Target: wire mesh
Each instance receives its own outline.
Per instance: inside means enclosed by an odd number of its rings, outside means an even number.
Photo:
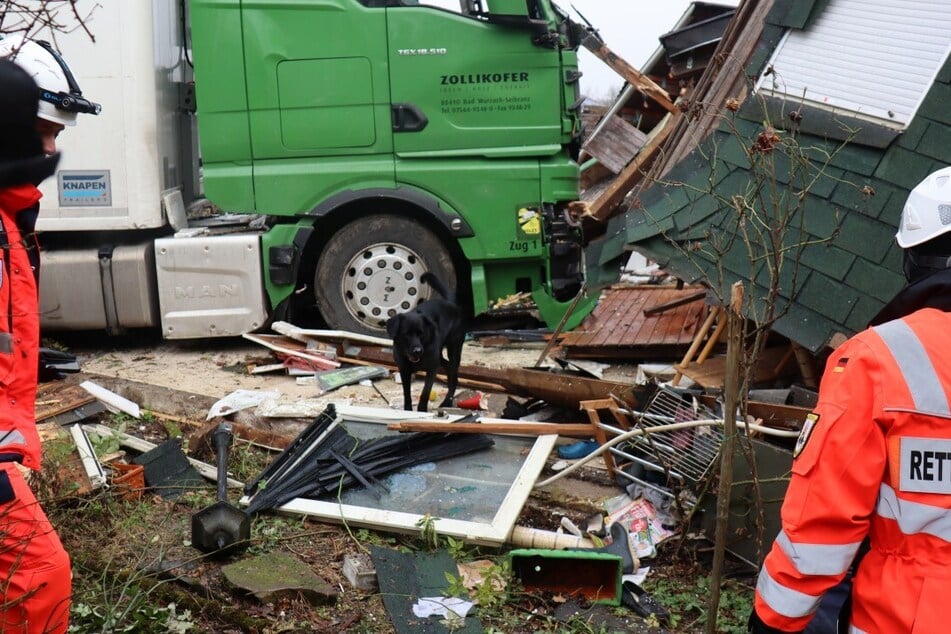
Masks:
[[[632,412],[634,419],[634,428],[643,428],[646,433],[624,444],[623,452],[633,454],[638,454],[682,482],[700,482],[706,477],[717,458],[723,437],[721,425],[705,426],[690,426],[675,430],[651,432],[651,428],[669,424],[708,421],[722,422],[722,417],[716,416],[712,410],[698,401],[692,394],[679,392],[663,386],[658,389],[643,412]]]

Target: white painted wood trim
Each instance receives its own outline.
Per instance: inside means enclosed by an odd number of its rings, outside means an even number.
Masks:
[[[759,93],[788,99],[792,109],[800,103],[858,116],[892,128],[904,128],[913,119],[927,92],[951,51],[951,14],[947,3],[930,0],[830,0],[828,5],[806,30],[791,29],[783,36],[765,68],[774,72],[760,77],[755,88]]]
[[[468,543],[495,546],[504,544],[508,539],[535,483],[557,441],[558,435],[548,435],[538,437],[515,478],[491,523],[483,523],[442,518],[435,518],[435,529],[441,535],[464,539]],[[325,501],[296,498],[278,509],[282,513],[301,515],[362,528],[387,529],[410,534],[417,534],[421,531],[417,523],[424,518],[424,514],[389,511]],[[238,503],[246,506],[250,499],[246,495]]]

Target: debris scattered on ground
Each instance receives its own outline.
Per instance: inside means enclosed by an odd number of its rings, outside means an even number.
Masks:
[[[696,507],[718,447],[715,434],[699,431],[703,425],[717,426],[723,418],[714,386],[719,348],[708,339],[700,343],[711,352],[701,361],[618,364],[615,358],[576,358],[564,335],[549,341],[540,360],[535,340],[500,348],[474,339],[466,344],[460,375],[463,386],[454,406],[427,413],[398,410],[401,388],[394,378],[391,352],[383,342],[335,331],[322,341],[320,331],[303,331],[285,323],[279,336],[247,341],[267,349],[232,358],[207,356],[213,370],[190,369],[202,378],[190,407],[205,414],[195,417],[166,404],[184,400],[160,393],[158,400],[176,414],[155,413],[143,399],[145,383],[134,385],[94,373],[76,377],[98,385],[104,402],[83,392],[38,401],[37,412],[49,419],[86,416],[82,410],[125,399],[122,410],[139,413],[139,420],[114,430],[86,422],[95,446],[116,442],[109,455],[95,454],[115,495],[129,501],[156,493],[174,505],[186,504],[189,497],[219,478],[214,467],[192,456],[209,453],[214,430],[222,420],[231,424],[242,452],[262,452],[258,470],[245,472],[248,482],[243,513],[253,516],[250,543],[258,539],[254,526],[269,522],[276,508],[309,522],[344,522],[348,532],[367,528],[394,535],[418,534],[429,521],[438,535],[475,547],[484,544],[529,552],[540,567],[518,571],[522,575],[553,571],[553,562],[602,557],[621,561],[610,603],[644,619],[662,622],[670,616],[651,590],[651,576],[641,563],[663,557],[666,543],[684,540],[686,518]],[[752,393],[750,429],[793,435],[806,412],[807,394],[769,384]],[[573,605],[591,615],[610,593],[589,597],[582,577],[561,585],[543,575],[529,580],[551,603],[551,617]],[[338,551],[333,564],[340,586],[359,593],[385,592],[374,563]],[[544,495],[569,481],[572,488],[590,480],[612,493],[588,501],[591,507],[567,515],[530,510],[561,501]],[[655,320],[703,304],[695,291],[679,300],[644,302]],[[419,594],[390,620],[420,623],[418,614],[436,594]],[[189,455],[182,452],[183,439],[166,437],[153,443],[136,436],[155,426],[187,433]],[[150,353],[129,361],[144,367],[144,379],[155,380],[166,368]],[[496,488],[499,496],[470,518],[473,489]],[[494,450],[466,449],[467,443],[482,439],[494,447],[517,441],[500,460],[485,460]],[[336,425],[376,425],[372,435],[330,432],[329,419]],[[123,484],[125,468],[144,462],[138,485]],[[765,363],[774,378],[776,363],[793,359],[787,349]],[[310,355],[322,355],[337,366],[326,370],[309,363]],[[685,347],[698,341],[692,332],[674,358],[687,358]],[[472,476],[473,468],[497,475],[495,482]],[[187,465],[190,475],[180,482],[173,467]],[[614,288],[611,293],[637,293],[636,287]],[[482,581],[499,583],[494,567]],[[667,424],[688,425],[664,435]],[[688,383],[686,387],[671,388],[673,381]],[[228,487],[241,484],[227,476]],[[697,364],[714,370],[693,371]],[[469,589],[473,597],[486,591]],[[540,514],[525,522],[528,512]]]
[[[282,599],[293,599],[301,597],[313,605],[333,604],[338,596],[338,591],[312,571],[311,567],[297,558],[285,553],[275,552],[237,561],[222,567],[222,575],[235,588],[251,595],[263,603],[274,603]]]
[[[276,391],[265,391],[243,390],[234,391],[218,401],[212,406],[207,415],[206,419],[209,420],[220,417],[227,416],[242,410],[258,406],[268,400],[276,400],[282,395]]]
[[[83,381],[80,386],[101,402],[114,411],[121,411],[135,418],[139,418],[141,414],[139,406],[135,403],[90,381]]]
[[[464,599],[461,603],[449,593],[449,577],[458,575],[457,565],[447,551],[439,551],[428,553],[405,553],[392,549],[372,545],[370,552],[377,574],[383,601],[396,632],[411,634],[424,631],[482,632],[483,628],[477,617],[468,613],[472,602]],[[451,600],[435,611],[432,600],[425,600],[426,606],[423,610],[422,599],[445,597]],[[429,621],[429,616],[438,613],[447,624],[440,627]]]

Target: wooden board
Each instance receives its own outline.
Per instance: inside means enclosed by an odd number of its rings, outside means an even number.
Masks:
[[[646,141],[647,135],[617,115],[612,115],[606,119],[604,125],[597,134],[586,143],[583,148],[587,153],[596,158],[613,173],[617,174],[630,162]]]
[[[55,465],[56,473],[54,477],[66,490],[60,492],[66,495],[74,495],[81,496],[92,492],[94,488],[90,481],[73,439],[67,428],[54,423],[47,423],[37,424],[37,430],[44,448],[44,454],[59,456],[54,462],[47,461],[43,464],[46,468]]]
[[[263,346],[277,353],[301,359],[313,365],[318,370],[334,369],[340,367],[340,363],[315,353],[310,353],[305,344],[285,336],[245,333],[242,337]]]
[[[772,381],[782,376],[788,376],[796,371],[796,361],[790,357],[784,364],[783,360],[789,356],[790,351],[789,347],[774,347],[766,350],[760,354],[753,382],[754,385]],[[701,364],[694,362],[683,368],[683,374],[705,389],[713,389],[722,388],[724,383],[725,357],[710,357]]]
[[[462,365],[459,371],[459,385],[489,391],[502,392],[518,396],[538,398],[555,405],[577,409],[580,401],[607,398],[612,394],[627,395],[633,390],[629,384],[584,377],[574,374],[549,372],[544,370],[519,368],[493,369],[480,366]],[[341,349],[339,358],[344,361],[370,363],[394,367],[391,352],[371,346],[358,348],[350,347],[346,350]]]
[[[505,371],[509,384],[519,393],[542,399],[551,404],[573,409],[579,409],[581,401],[611,398],[612,393],[619,396],[630,394],[633,386],[625,383],[596,379],[570,374],[562,374],[533,369],[512,368]]]
[[[35,420],[39,422],[84,406],[96,400],[90,393],[78,385],[73,384],[69,385],[58,381],[44,384],[38,387],[35,405]]]
[[[679,289],[673,286],[640,285],[632,286],[617,285],[607,289],[593,312],[573,331],[563,335],[560,345],[569,357],[616,360],[621,359],[643,360],[680,358],[690,345],[706,313],[700,286],[689,286]],[[652,310],[665,305],[671,305],[668,309],[660,311]]]

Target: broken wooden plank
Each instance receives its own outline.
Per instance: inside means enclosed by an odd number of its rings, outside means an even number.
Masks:
[[[575,375],[550,372],[541,370],[517,368],[505,369],[505,375],[514,392],[541,399],[551,404],[573,409],[579,408],[581,401],[606,398],[612,394],[621,394],[630,392],[631,386],[624,383],[605,380],[593,379]]]
[[[673,115],[669,114],[651,131],[651,135],[648,141],[636,156],[597,198],[589,204],[588,210],[591,217],[603,223],[609,219],[615,209],[638,182],[643,178],[649,163],[660,153],[660,149],[670,135],[682,114],[678,112]]]
[[[684,367],[693,360],[694,356],[703,344],[704,339],[711,331],[715,327],[715,323],[719,314],[723,310],[721,306],[712,306],[704,322],[697,331],[692,343],[680,362],[674,366],[677,371],[671,382],[674,386],[678,385],[680,380],[683,376],[682,370],[678,369]]]
[[[70,424],[83,422],[108,412],[106,406],[100,401],[93,399],[93,401],[84,405],[50,416],[45,417],[42,421],[44,423],[53,423],[61,426]]]
[[[564,327],[568,319],[573,313],[577,305],[581,298],[587,295],[587,283],[582,283],[581,287],[556,327],[544,349],[534,365],[535,368],[540,367],[554,345],[560,339]]]
[[[156,411],[152,410],[146,410],[153,416],[158,419],[180,424],[182,424],[194,427],[201,427],[205,425],[205,421],[198,421],[183,417]]]
[[[541,399],[555,405],[576,409],[580,401],[606,397],[612,393],[620,394],[630,392],[630,386],[623,383],[587,378],[571,374],[550,372],[543,370],[514,368],[494,369],[478,366],[462,365],[459,370],[459,386]],[[339,358],[394,367],[390,352],[379,348],[369,347],[352,347],[341,353]]]
[[[669,112],[676,112],[677,108],[671,100],[668,92],[658,85],[608,48],[602,40],[589,31],[582,39],[581,44],[597,57],[603,61],[624,79]]]
[[[374,346],[339,346],[338,351],[338,359],[343,362],[362,365],[380,365],[392,370],[397,370],[391,350]],[[504,392],[508,389],[504,381],[504,376],[500,376],[500,371],[478,366],[462,365],[459,369],[459,386],[475,389]],[[446,380],[446,376],[441,374],[436,376],[442,381]]]
[[[592,137],[584,144],[583,149],[590,155],[594,157],[613,174],[619,173],[634,157],[647,141],[647,135],[617,115],[611,115],[606,119],[604,124],[596,135]]]
[[[691,303],[705,298],[707,293],[705,290],[672,300],[643,309],[644,316],[650,317],[658,315],[671,309]]]
[[[263,346],[277,353],[299,358],[307,361],[317,368],[325,370],[338,368],[341,364],[337,361],[331,360],[319,354],[309,352],[301,342],[282,335],[271,335],[248,333],[241,335],[246,339]]]
[[[304,329],[284,321],[276,321],[271,326],[272,330],[293,339],[306,343],[314,339],[325,340],[336,342],[341,341],[348,341],[381,346],[392,346],[392,340],[385,338],[338,330],[326,330]]]
[[[582,423],[573,424],[569,423],[523,422],[498,421],[494,419],[479,419],[484,422],[467,423],[431,422],[404,421],[387,424],[388,429],[401,432],[461,433],[507,434],[515,435],[532,436],[555,434],[565,436],[587,438],[592,436],[594,430],[590,424]]]
[[[779,361],[787,355],[788,347],[778,347],[768,348],[759,354],[752,383],[753,385],[762,384],[790,374],[790,370],[795,370],[795,364],[789,363],[779,366]],[[723,387],[725,372],[725,357],[714,357],[705,360],[703,363],[693,362],[682,368],[683,374],[705,389],[719,389]]]
[[[77,409],[94,402],[97,399],[84,389],[77,385],[71,385],[58,382],[43,384],[38,390],[35,405],[35,422],[41,422],[45,420]]]

